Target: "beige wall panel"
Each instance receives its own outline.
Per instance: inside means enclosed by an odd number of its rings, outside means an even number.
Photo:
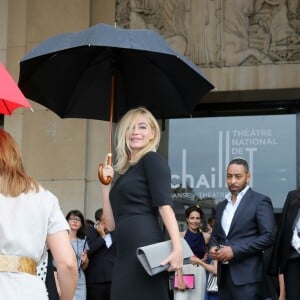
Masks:
[[[224,91],[226,86],[227,86],[229,90],[234,90],[234,87],[237,86],[238,70],[238,68],[234,67],[229,67],[227,68],[221,68],[217,69],[213,68],[204,68],[202,69],[204,73],[207,77],[213,84],[215,87],[214,91]]]
[[[93,181],[98,180],[97,174],[98,164],[104,161],[104,159],[109,150],[109,123],[104,121],[100,121],[90,120],[88,124],[88,128],[87,157],[87,181]]]
[[[237,68],[238,73],[237,71],[235,75],[236,77],[235,84],[236,82],[236,84],[233,89],[234,90],[236,90],[236,87],[244,87],[244,89],[248,89],[250,85],[251,86],[259,86],[259,83],[261,79],[259,75],[263,75],[259,72],[261,70],[260,69],[256,67],[253,67],[247,68],[247,66],[241,66]]]
[[[87,219],[88,218],[94,221],[94,214],[96,210],[102,207],[101,196],[101,189],[99,181],[89,182],[87,184],[86,203],[86,211],[85,215]]]
[[[18,109],[14,111],[14,113],[10,116],[5,116],[4,121],[4,129],[11,134],[18,144],[21,151],[22,153],[23,143],[23,118],[24,114],[22,109]],[[25,169],[26,167],[26,162],[24,161]]]
[[[55,179],[76,180],[85,178],[85,167],[86,147],[85,143],[86,129],[86,121],[79,119],[62,119],[50,111],[41,111],[39,112],[25,112],[24,118],[23,137],[24,144],[23,151],[23,155],[28,164],[29,172],[33,176],[39,179],[48,180]]]
[[[7,50],[5,49],[0,49],[0,60],[4,65],[6,62]]]
[[[24,55],[25,47],[11,47],[13,48],[9,48],[9,50],[7,54],[7,65],[6,63],[7,68],[17,84],[19,77],[20,66],[19,63],[21,59]]]
[[[88,27],[89,26],[90,4],[90,0],[50,0],[52,1],[44,0],[28,0],[28,7],[27,11],[28,17],[27,32],[27,42],[32,43],[40,42],[45,39],[58,34],[71,31],[79,31]]]
[[[62,210],[65,216],[70,210],[77,209],[84,213],[85,205],[84,201],[85,197],[85,184],[83,180],[73,180],[75,181],[59,180],[61,181],[55,180],[57,181],[42,181],[40,182],[43,186],[54,194],[58,199]]]
[[[26,43],[26,20],[27,22],[26,15],[27,1],[21,0],[9,0],[9,9],[8,32],[8,47],[15,47],[24,46]]]
[[[214,85],[215,87],[215,91],[228,91],[245,90],[268,89],[297,88],[300,86],[300,64],[282,64],[280,65],[272,65],[250,66],[229,67],[217,68],[204,68],[204,72]]]
[[[278,66],[271,66],[274,68],[271,68],[267,71],[270,73],[276,78],[276,86],[273,87],[276,88],[300,88],[300,63],[298,64],[286,64]],[[300,90],[298,96],[299,98],[300,96]]]
[[[91,24],[94,25],[101,22],[102,23],[106,23],[112,25],[114,24],[115,20],[115,1],[107,0],[91,0]]]
[[[272,65],[250,66],[239,66],[239,78],[238,85],[233,89],[244,90],[267,89],[298,88],[300,87],[300,64],[282,64],[278,65]]]
[[[8,23],[8,0],[0,0],[0,50],[2,50],[7,49],[7,45]]]

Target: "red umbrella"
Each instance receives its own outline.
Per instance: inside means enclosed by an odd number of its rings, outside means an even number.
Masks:
[[[20,107],[31,108],[30,104],[23,94],[14,80],[4,66],[0,62],[0,112],[1,114],[10,115],[16,109]]]

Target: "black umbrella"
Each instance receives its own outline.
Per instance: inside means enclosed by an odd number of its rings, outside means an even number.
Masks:
[[[81,118],[105,120],[112,122],[118,120],[128,109],[140,106],[145,106],[158,118],[165,119],[178,116],[189,116],[202,97],[210,90],[214,88],[199,68],[185,57],[175,52],[159,34],[150,30],[135,30],[123,29],[103,24],[98,24],[83,31],[72,33],[61,34],[44,41],[26,55],[20,62],[19,86],[27,98],[37,102],[48,108],[63,118]],[[110,153],[112,133],[110,128]]]

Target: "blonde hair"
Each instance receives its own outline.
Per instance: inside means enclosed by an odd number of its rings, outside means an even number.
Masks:
[[[10,196],[15,197],[22,193],[27,193],[32,190],[39,191],[39,184],[33,179],[29,177],[26,173],[22,162],[22,158],[19,147],[16,142],[9,133],[0,128],[0,193],[6,196]]]
[[[114,167],[117,172],[121,174],[124,174],[130,165],[135,164],[147,153],[151,151],[157,151],[159,146],[160,138],[161,134],[159,125],[157,121],[150,111],[143,107],[139,107],[134,109],[129,110],[121,119],[118,124],[116,130],[115,140],[116,148],[116,163]],[[144,148],[139,152],[134,161],[130,161],[130,154],[131,150],[129,145],[127,144],[126,137],[128,130],[132,130],[134,125],[134,121],[140,114],[146,117],[152,130],[153,130],[154,136],[150,143]]]

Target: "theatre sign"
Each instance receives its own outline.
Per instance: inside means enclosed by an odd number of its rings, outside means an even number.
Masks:
[[[251,175],[250,186],[257,191],[269,195],[276,211],[280,211],[283,205],[287,191],[296,188],[296,115],[274,115],[268,116],[219,117],[215,118],[178,119],[169,121],[169,150],[168,157],[172,175],[172,188],[174,201],[186,206],[195,203],[206,201],[206,206],[210,203],[217,203],[222,200],[227,192],[226,177],[226,166],[231,159],[238,157],[246,159],[249,164]]]

